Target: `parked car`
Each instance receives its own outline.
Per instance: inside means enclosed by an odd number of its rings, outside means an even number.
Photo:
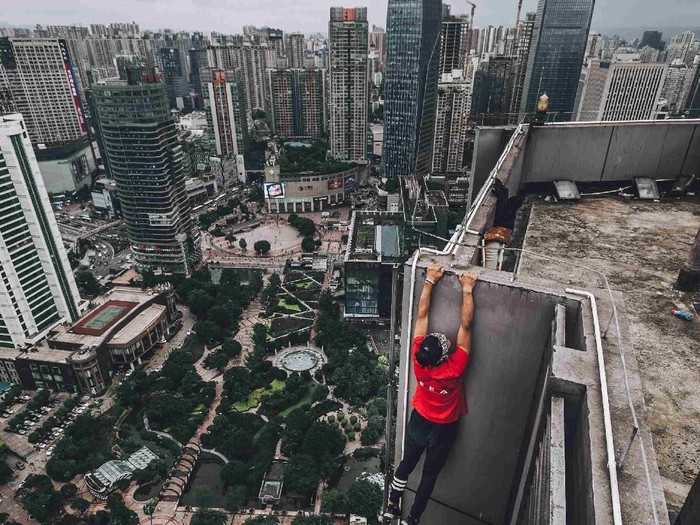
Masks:
[[[24,429],[22,429],[20,428],[17,433],[19,433],[20,435],[24,435],[28,432]]]
[[[15,464],[16,467],[20,470],[21,470],[25,469],[26,465],[20,461],[17,461]]]

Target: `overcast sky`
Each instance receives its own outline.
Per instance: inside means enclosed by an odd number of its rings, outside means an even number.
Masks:
[[[32,26],[37,23],[62,25],[135,21],[144,29],[172,28],[206,32],[214,30],[225,33],[239,33],[243,25],[267,26],[280,28],[286,31],[326,32],[330,6],[338,5],[368,5],[370,24],[385,26],[387,0],[350,0],[346,2],[335,0],[66,0],[4,0],[0,16],[0,25]],[[700,0],[597,0],[593,27],[700,26]],[[477,0],[476,25],[514,25],[517,0]],[[447,2],[453,6],[453,13],[466,12],[466,0]],[[524,11],[534,11],[538,0],[524,0]]]

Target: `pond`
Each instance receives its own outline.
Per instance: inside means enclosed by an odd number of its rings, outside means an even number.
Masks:
[[[306,346],[300,346],[296,347],[292,347],[282,350],[273,360],[274,365],[289,372],[295,372],[312,371],[325,363],[325,359],[320,349]]]
[[[210,487],[212,496],[210,506],[216,508],[223,508],[225,488],[220,475],[223,466],[219,460],[205,458],[199,460],[196,467],[186,492],[181,498],[180,505],[185,505],[196,506],[198,502],[196,500],[196,489],[201,486]]]
[[[158,496],[159,493],[163,485],[164,480],[159,478],[152,482],[138,487],[134,494],[134,500],[140,502],[144,502],[148,501],[154,497]]]

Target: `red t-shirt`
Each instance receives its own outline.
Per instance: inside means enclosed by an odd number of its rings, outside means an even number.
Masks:
[[[469,354],[458,346],[445,362],[436,367],[423,367],[416,361],[416,354],[424,338],[424,336],[414,338],[412,352],[414,373],[418,382],[412,403],[420,415],[433,423],[446,424],[456,421],[463,415],[467,414],[467,405],[463,387],[463,378],[469,359]]]

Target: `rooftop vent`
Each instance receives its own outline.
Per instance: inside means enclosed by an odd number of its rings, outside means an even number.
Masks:
[[[580,193],[577,187],[575,182],[571,181],[554,181],[555,191],[559,200],[570,200],[577,201],[581,199]]]

